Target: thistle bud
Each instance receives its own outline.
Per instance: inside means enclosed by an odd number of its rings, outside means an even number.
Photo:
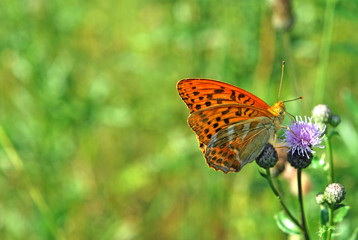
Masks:
[[[256,162],[260,167],[267,169],[272,167],[276,164],[278,160],[278,156],[276,151],[274,147],[269,143],[267,143],[264,148],[260,155],[257,157]]]
[[[296,151],[292,153],[289,153],[287,159],[291,166],[297,169],[302,169],[307,167],[310,165],[313,156],[311,152],[307,152],[307,154],[304,154],[300,155],[298,151]]]
[[[314,107],[312,111],[312,116],[315,120],[316,122],[319,126],[322,131],[325,127],[325,125],[331,122],[332,114],[331,110],[327,105],[323,104],[319,104]]]
[[[316,200],[317,204],[322,204],[326,201],[323,193],[321,192],[316,195]]]
[[[324,192],[324,197],[329,204],[332,205],[336,205],[340,203],[344,200],[345,196],[345,191],[344,186],[338,183],[330,183],[326,188]]]
[[[337,127],[341,121],[341,118],[337,115],[332,115],[331,122],[330,124],[334,127]]]

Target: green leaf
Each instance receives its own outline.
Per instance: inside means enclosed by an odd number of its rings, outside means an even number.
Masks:
[[[326,226],[321,226],[319,231],[319,235],[320,239],[327,239],[327,233],[328,227]]]
[[[262,172],[264,171],[259,170],[260,175],[265,178],[267,179],[268,175],[267,177],[266,173]]]
[[[329,219],[329,214],[328,209],[324,208],[322,208],[320,212],[320,217],[321,225],[326,225],[328,223]]]
[[[291,235],[296,234],[300,234],[302,233],[300,228],[289,218],[285,212],[282,211],[275,215],[275,219],[278,226],[282,231],[286,233]]]
[[[315,169],[323,169],[325,165],[325,154],[321,154],[323,155],[319,157],[315,155],[312,160],[311,167]]]
[[[356,228],[355,229],[352,234],[350,238],[350,240],[357,240],[358,239],[357,235],[358,237],[358,227]]]
[[[328,138],[330,138],[336,135],[339,136],[339,133],[336,131],[332,131],[328,133]]]
[[[339,208],[334,211],[334,219],[333,219],[335,223],[337,223],[341,222],[348,212],[350,208],[350,206],[347,206],[343,205],[343,206]]]

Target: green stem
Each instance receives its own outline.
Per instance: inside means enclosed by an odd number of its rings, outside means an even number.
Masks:
[[[312,102],[318,102],[322,101],[323,96],[325,88],[325,83],[327,82],[326,77],[328,71],[329,55],[330,47],[332,39],[333,27],[335,12],[334,13],[335,8],[336,0],[326,0],[326,4],[323,29],[321,43],[320,53],[319,60],[317,77],[315,86],[314,101]]]
[[[333,232],[334,223],[333,220],[334,214],[333,207],[330,206],[329,209],[329,225],[327,235],[327,240],[330,240],[332,236]]]
[[[301,177],[302,169],[297,169],[297,174],[298,192],[299,201],[301,217],[302,228],[305,239],[305,240],[309,240],[310,239],[308,234],[305,217],[303,202],[302,191]]]
[[[283,201],[280,194],[279,193],[273,184],[271,174],[270,169],[266,169],[266,178],[273,192],[278,199],[280,203],[282,208],[284,211],[295,224],[302,230],[303,230],[303,228],[301,224],[299,222],[290,212]]]
[[[329,163],[329,172],[328,176],[329,178],[329,183],[334,183],[334,174],[333,159],[333,155],[331,143],[331,139],[329,136],[326,141],[325,139],[325,144],[327,148],[328,157]]]

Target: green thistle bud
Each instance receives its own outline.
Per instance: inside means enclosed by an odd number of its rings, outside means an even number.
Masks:
[[[316,105],[312,111],[312,115],[316,121],[321,123],[325,123],[325,124],[330,122],[332,115],[331,109],[326,105],[324,104],[318,104],[320,105]]]
[[[287,161],[291,164],[291,166],[297,169],[302,169],[307,167],[310,165],[313,156],[311,152],[306,152],[307,154],[300,155],[298,151],[293,152],[295,153],[288,153]]]
[[[322,204],[326,201],[323,193],[321,192],[316,195],[316,200],[317,204]]]
[[[331,125],[334,127],[337,127],[341,121],[341,118],[337,115],[332,115],[331,121]]]
[[[340,203],[344,200],[345,196],[345,191],[344,186],[338,183],[330,183],[326,188],[324,192],[324,197],[329,204],[332,205],[336,205]]]
[[[273,167],[277,163],[278,159],[278,155],[275,149],[271,144],[267,143],[264,148],[260,155],[257,157],[256,162],[260,167],[267,169]]]
[[[331,110],[327,105],[323,104],[319,104],[314,107],[312,111],[312,116],[316,121],[316,122],[319,126],[320,130],[321,130],[325,129],[325,126],[326,124],[331,122],[332,115],[332,111]]]

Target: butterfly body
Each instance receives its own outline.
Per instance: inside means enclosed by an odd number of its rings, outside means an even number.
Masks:
[[[285,112],[285,107],[283,102],[279,101],[271,107],[262,100],[254,95],[242,89],[226,83],[214,80],[204,79],[184,79],[178,82],[177,87],[179,94],[190,110],[190,115],[188,119],[188,124],[196,134],[201,148],[208,165],[216,170],[220,170],[225,173],[232,172],[238,172],[246,164],[255,160],[257,156],[261,153],[266,143],[276,137],[284,118]]]

